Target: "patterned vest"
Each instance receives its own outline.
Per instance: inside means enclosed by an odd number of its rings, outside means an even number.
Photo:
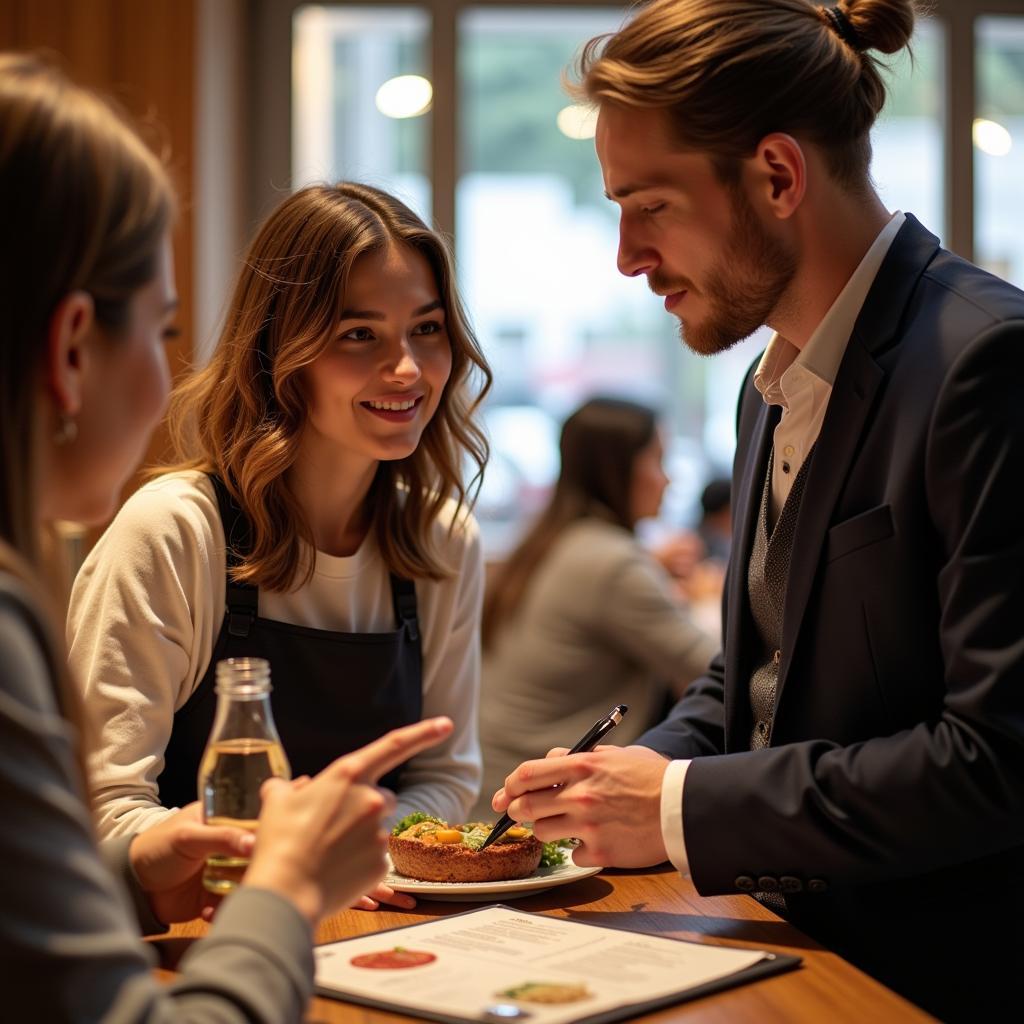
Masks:
[[[790,493],[773,528],[770,523],[770,499],[774,452],[769,456],[768,468],[748,571],[748,597],[759,640],[758,658],[750,679],[749,692],[753,723],[750,744],[752,751],[769,746],[773,724],[781,653],[783,612],[793,539],[807,473],[814,450],[813,445],[794,480]],[[757,891],[750,894],[776,913],[784,916],[786,912],[785,896],[778,892]]]
[[[747,578],[749,603],[760,643],[758,658],[750,679],[750,701],[753,724],[750,742],[751,749],[759,749],[769,745],[773,723],[781,653],[783,612],[793,539],[806,477],[814,450],[813,445],[799,471],[776,523],[771,528],[769,511],[774,452],[770,455]]]

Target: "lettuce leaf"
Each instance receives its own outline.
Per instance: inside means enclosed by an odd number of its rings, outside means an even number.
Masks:
[[[416,824],[427,821],[436,823],[443,826],[447,826],[445,822],[438,818],[421,811],[414,811],[396,823],[392,830],[392,835],[397,836],[407,829]]]
[[[544,843],[540,863],[540,867],[550,867],[557,866],[565,862],[568,857],[568,851],[574,845],[571,839],[564,838],[556,841]]]

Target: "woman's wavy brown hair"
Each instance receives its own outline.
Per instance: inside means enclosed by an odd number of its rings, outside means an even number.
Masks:
[[[309,409],[302,371],[326,349],[345,303],[346,283],[358,258],[399,242],[424,255],[433,272],[445,310],[453,364],[438,407],[415,452],[405,459],[380,462],[369,495],[375,538],[389,571],[406,578],[439,578],[451,572],[439,559],[430,539],[430,527],[451,497],[460,509],[471,506],[488,456],[488,444],[474,416],[492,380],[490,371],[457,295],[453,260],[445,241],[397,198],[364,184],[344,183],[306,187],[282,202],[260,228],[245,257],[217,349],[209,364],[181,384],[172,395],[169,424],[176,462],[155,472],[191,469],[213,472],[223,480],[251,524],[251,549],[234,572],[235,578],[281,592],[301,585],[312,573],[313,537],[302,509],[286,483],[286,473],[296,459]],[[464,463],[476,465],[471,484],[464,484]]]
[[[680,146],[710,153],[723,180],[735,180],[740,160],[754,154],[761,139],[774,132],[787,132],[820,145],[834,179],[852,191],[865,189],[871,159],[870,130],[887,97],[882,64],[870,51],[893,54],[909,46],[915,19],[914,0],[841,0],[836,6],[853,32],[852,41],[842,38],[825,6],[802,0],[655,0],[635,6],[635,16],[616,33],[593,38],[583,49],[570,91],[593,102],[666,110]]]

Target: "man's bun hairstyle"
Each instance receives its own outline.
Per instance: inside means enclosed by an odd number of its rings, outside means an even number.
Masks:
[[[630,18],[618,32],[593,39],[581,51],[573,93],[592,102],[666,111],[680,147],[709,152],[724,179],[736,176],[739,160],[751,156],[764,136],[781,131],[821,146],[834,179],[854,191],[867,187],[871,153],[869,133],[886,100],[885,66],[875,54],[895,54],[908,47],[915,23],[914,0],[841,0],[837,5],[822,5],[803,0],[655,0],[635,7]]]

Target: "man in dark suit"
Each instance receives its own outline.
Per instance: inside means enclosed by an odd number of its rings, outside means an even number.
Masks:
[[[869,130],[886,94],[871,51],[895,52],[907,44],[914,24],[911,0],[851,0],[829,11],[797,0],[654,0],[619,32],[583,56],[581,90],[600,107],[597,148],[609,197],[621,207],[619,268],[644,277],[677,318],[688,346],[713,355],[766,323],[777,331],[741,392],[733,483],[733,541],[723,611],[724,651],[641,746],[524,763],[495,795],[494,808],[534,822],[538,837],[579,836],[578,863],[639,867],[669,859],[705,894],[748,892],[903,994],[946,1019],[994,1019],[1009,1007],[1024,925],[1024,524],[1017,504],[1024,475],[1024,294],[949,253],[912,216],[887,212],[871,185]]]

